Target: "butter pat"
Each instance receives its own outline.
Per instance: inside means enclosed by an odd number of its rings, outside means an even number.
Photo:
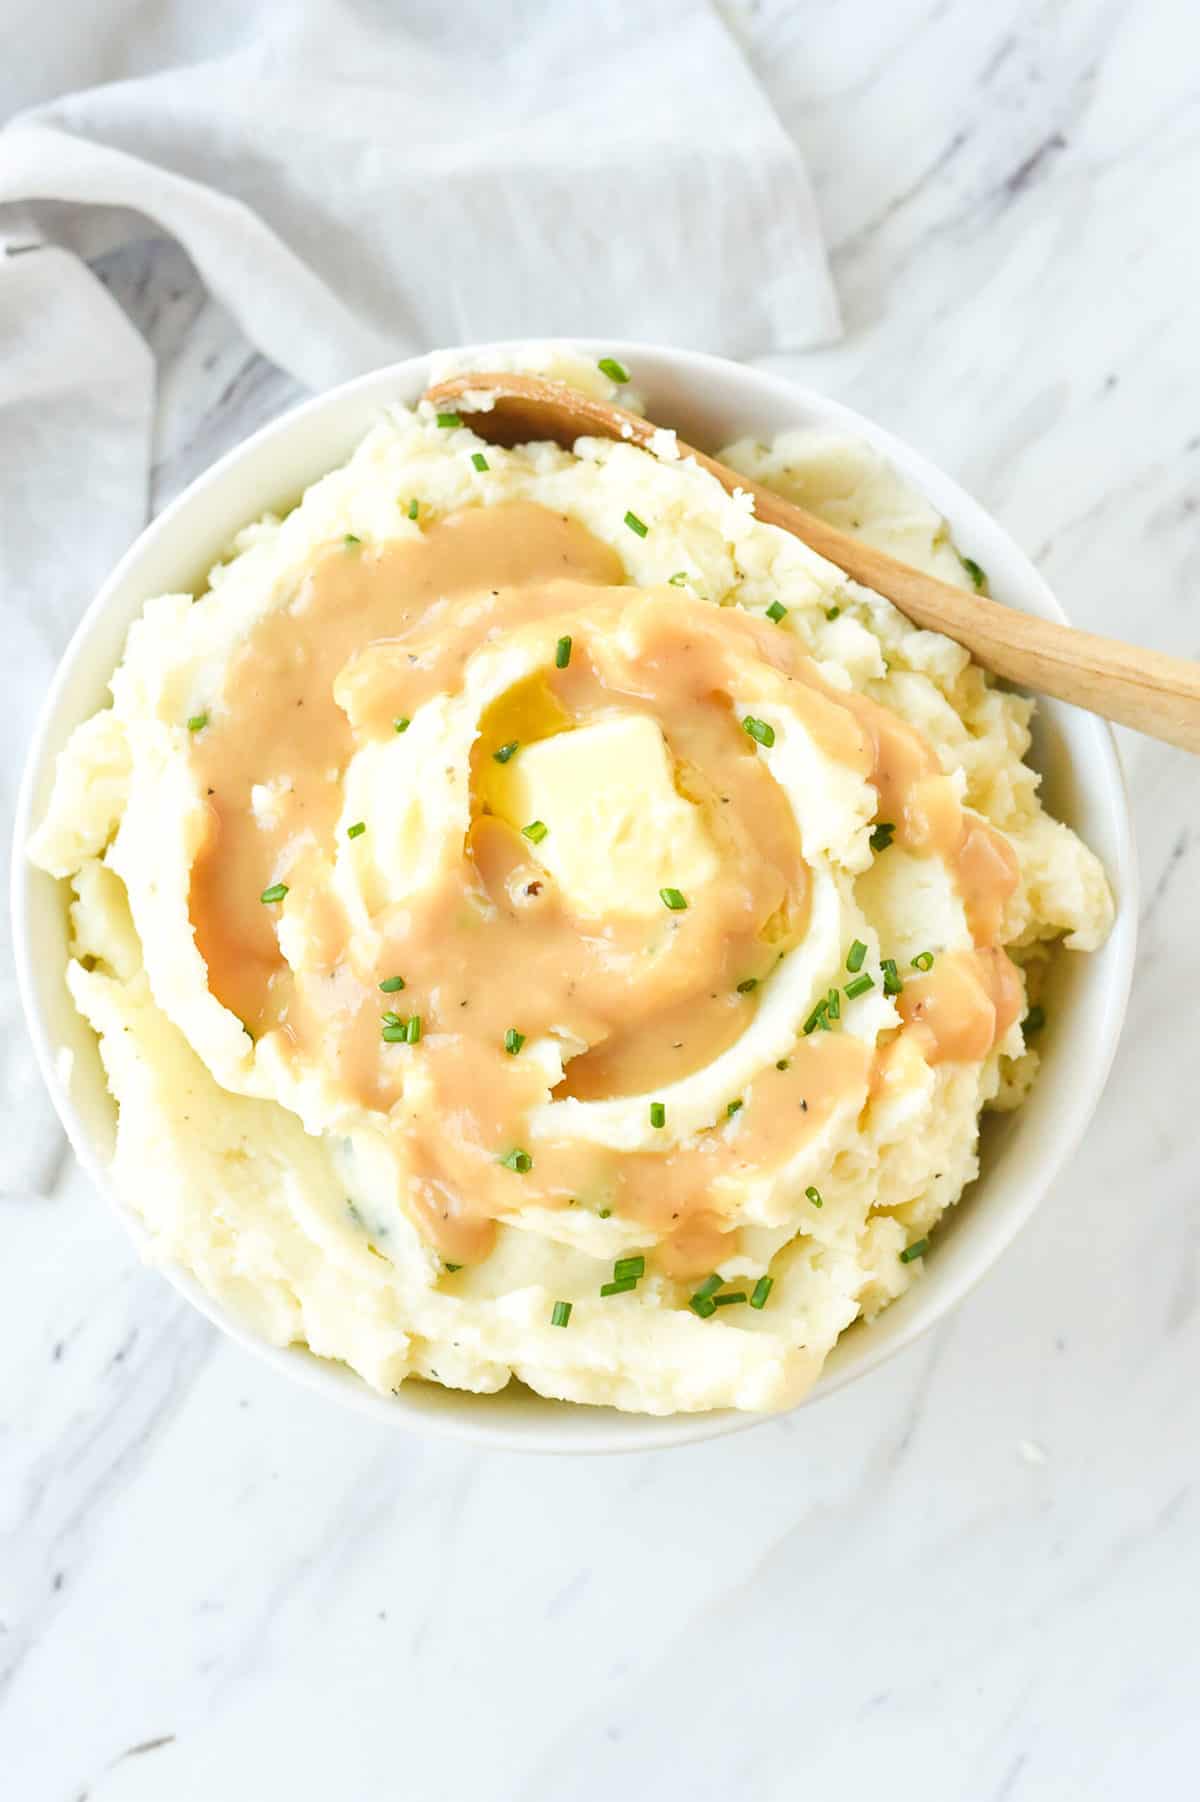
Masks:
[[[645,715],[627,714],[552,736],[523,748],[505,769],[501,797],[502,813],[518,828],[540,819],[548,831],[530,850],[555,880],[573,911],[587,917],[610,920],[613,916],[658,918],[664,911],[659,889],[676,886],[691,898],[718,873],[718,859],[699,808],[676,790],[671,753],[657,724]]]

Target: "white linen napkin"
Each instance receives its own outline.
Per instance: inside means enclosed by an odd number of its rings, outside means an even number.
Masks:
[[[0,296],[0,620],[8,653],[2,674],[0,807],[10,836],[16,781],[31,726],[57,656],[96,586],[144,522],[153,419],[153,365],[145,345],[81,259],[153,232],[176,237],[255,348],[315,390],[414,351],[474,339],[583,333],[664,340],[739,356],[802,346],[835,336],[839,324],[810,188],[800,156],[715,10],[700,0],[611,0],[602,7],[561,5],[561,0],[405,0],[243,0],[144,7],[139,0],[62,0],[26,10],[0,77]],[[30,1190],[50,1181],[59,1142],[18,1021],[9,945],[0,948],[0,1189]]]

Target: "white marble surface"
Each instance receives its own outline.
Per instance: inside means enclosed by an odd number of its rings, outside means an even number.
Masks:
[[[380,1429],[293,1388],[215,1335],[133,1257],[110,1215],[69,1171],[53,1202],[6,1207],[0,1285],[4,1560],[0,1588],[0,1793],[16,1802],[412,1802],[677,1797],[824,1802],[1034,1802],[1194,1793],[1200,1744],[1195,1596],[1200,1575],[1200,1332],[1195,1108],[1200,974],[1200,783],[1183,754],[1124,739],[1144,876],[1143,944],[1130,1018],[1107,1094],[1083,1150],[1020,1241],[952,1320],[882,1371],[814,1408],[713,1445],[603,1462],[498,1456]],[[1035,554],[1078,622],[1200,655],[1196,578],[1200,427],[1195,401],[1200,28],[1189,0],[766,3],[728,8],[813,165],[849,328],[841,346],[786,365],[883,421],[957,473]],[[157,505],[233,442],[298,396],[288,380],[253,356],[171,246],[145,245],[110,258],[105,273],[162,360]]]

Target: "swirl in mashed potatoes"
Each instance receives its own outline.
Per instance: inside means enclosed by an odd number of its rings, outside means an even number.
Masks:
[[[980,1110],[1019,1102],[1037,1065],[1022,1032],[1047,940],[1094,948],[1111,922],[1110,894],[1093,854],[1042,811],[1025,753],[1030,703],[996,689],[954,643],[916,628],[673,453],[598,441],[498,449],[424,405],[394,411],[285,518],[250,527],[202,593],[149,600],[112,682],[113,706],[80,728],[65,751],[34,859],[73,884],[71,994],[95,1030],[120,1114],[112,1176],[164,1259],[183,1265],[273,1342],[303,1344],[389,1391],[411,1374],[474,1390],[498,1390],[514,1373],[544,1395],[648,1411],[785,1407],[809,1387],[841,1331],[889,1302],[918,1274],[930,1230],[975,1174]],[[796,435],[773,448],[734,446],[741,467],[836,516],[845,513],[948,579],[966,579],[939,520],[863,447]]]

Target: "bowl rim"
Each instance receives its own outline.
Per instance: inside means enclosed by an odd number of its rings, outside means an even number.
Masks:
[[[16,809],[10,868],[10,907],[19,995],[38,1065],[71,1147],[146,1259],[151,1236],[135,1212],[120,1199],[58,1068],[57,1052],[39,1001],[30,936],[32,868],[26,854],[39,793],[58,749],[78,720],[63,729],[59,713],[80,666],[87,663],[92,638],[131,578],[230,475],[321,418],[373,397],[377,411],[419,396],[441,351],[430,351],[372,370],[301,402],[240,441],[191,481],[138,535],[92,598],[59,659],[26,752]],[[271,1345],[179,1265],[153,1260],[180,1293],[225,1334],[295,1380],[388,1424],[501,1449],[579,1454],[659,1449],[735,1433],[786,1415],[715,1411],[654,1416],[533,1397],[530,1414],[480,1413],[500,1398],[409,1382],[390,1396],[374,1391],[347,1367],[316,1357],[304,1348]],[[1106,723],[1092,718],[1092,755],[1082,769],[1073,755],[1068,766],[1109,815],[1117,908],[1107,949],[1111,966],[1090,1064],[1068,1099],[1056,1138],[1038,1162],[1037,1176],[963,1274],[919,1305],[923,1281],[905,1293],[914,1300],[902,1322],[889,1333],[862,1327],[848,1356],[841,1339],[813,1389],[787,1415],[816,1402],[881,1365],[930,1330],[968,1295],[1023,1229],[1083,1137],[1112,1065],[1130,992],[1137,936],[1138,875],[1129,801],[1114,735]],[[652,365],[670,375],[735,384],[752,407],[754,391],[794,409],[798,425],[819,421],[872,444],[941,509],[947,496],[1019,571],[1021,593],[1014,606],[1065,622],[1067,617],[1044,579],[1008,532],[950,476],[884,427],[783,372],[753,368],[709,353],[616,338],[572,337],[496,340],[453,348],[454,355],[509,354],[528,346],[616,356],[635,372]],[[565,1413],[593,1423],[583,1434],[555,1430]],[[307,481],[311,482],[344,459],[332,454]],[[249,521],[243,516],[230,525],[229,536]],[[151,585],[141,599],[163,590]]]

